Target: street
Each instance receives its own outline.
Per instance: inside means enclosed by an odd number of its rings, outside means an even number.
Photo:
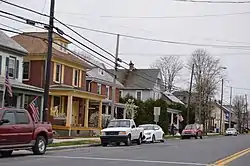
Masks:
[[[216,161],[223,160],[223,162],[228,162],[224,160],[228,156],[229,156],[250,147],[250,135],[240,135],[236,137],[209,137],[201,140],[190,139],[192,140],[170,140],[163,143],[135,145],[129,147],[125,146],[95,147],[69,150],[53,151],[48,151],[46,155],[40,156],[28,155],[32,153],[15,152],[13,157],[9,158],[1,158],[1,166],[5,166],[9,165],[14,166],[42,166],[47,165],[60,166],[77,165],[94,166],[98,165],[107,166],[115,166],[119,165],[126,166],[159,166],[164,165],[173,166],[190,165],[194,166],[214,164]],[[249,162],[250,150],[244,151],[244,155],[236,155],[226,160],[230,160],[229,166],[246,166]]]

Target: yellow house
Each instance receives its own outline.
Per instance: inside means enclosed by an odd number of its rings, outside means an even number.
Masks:
[[[51,72],[50,91],[50,109],[47,117],[52,124],[54,130],[56,130],[59,135],[85,135],[87,130],[100,130],[102,126],[102,101],[105,97],[105,96],[89,92],[86,92],[86,69],[91,68],[85,61],[69,53],[64,47],[67,48],[70,41],[55,34],[53,37],[54,42],[58,43],[60,46],[56,44],[53,45],[53,52]],[[27,36],[17,35],[12,38],[29,51],[29,55],[24,58],[24,63],[23,65],[24,69],[23,82],[32,85],[43,88],[44,84],[44,78],[47,50],[47,44],[44,40]],[[27,34],[34,36],[38,36],[47,39],[47,32],[31,32]]]

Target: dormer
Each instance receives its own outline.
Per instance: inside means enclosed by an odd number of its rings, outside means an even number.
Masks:
[[[68,48],[68,44],[72,43],[71,42],[65,38],[60,36],[56,34],[53,34],[53,40],[55,43],[53,43],[53,48],[57,49],[59,51],[66,53],[68,52],[67,49]],[[55,44],[56,42],[58,44]]]

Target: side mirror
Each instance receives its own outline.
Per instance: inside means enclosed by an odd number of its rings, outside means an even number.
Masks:
[[[135,124],[134,126],[133,124],[131,128],[135,128]]]
[[[0,120],[0,125],[4,124],[5,123],[9,123],[9,120],[5,119],[1,119],[3,120]]]

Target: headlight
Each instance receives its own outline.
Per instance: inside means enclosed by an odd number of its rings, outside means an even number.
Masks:
[[[145,133],[145,135],[151,135],[151,133]]]
[[[119,135],[125,135],[128,134],[124,131],[121,131],[120,130]]]

